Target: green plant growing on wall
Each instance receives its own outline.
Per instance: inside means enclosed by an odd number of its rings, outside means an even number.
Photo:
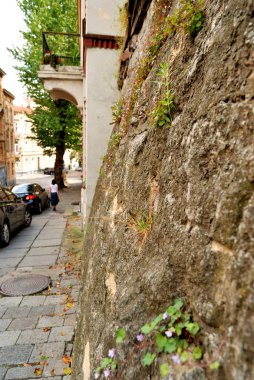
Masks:
[[[116,125],[119,125],[121,121],[123,112],[123,103],[122,99],[119,99],[118,102],[114,103],[112,107],[111,106],[112,112],[113,123]]]
[[[203,359],[203,352],[202,348],[198,342],[198,336],[200,329],[199,324],[194,321],[191,313],[184,303],[183,299],[177,298],[172,305],[167,308],[165,312],[160,314],[149,323],[144,324],[134,338],[128,338],[126,330],[122,327],[117,330],[116,335],[116,344],[123,344],[128,352],[128,360],[122,357],[118,359],[118,352],[115,347],[110,349],[107,356],[102,359],[94,374],[94,379],[103,379],[107,378],[119,380],[124,378],[127,368],[127,366],[131,364],[134,357],[145,367],[157,366],[159,372],[162,378],[168,376],[173,368],[179,365],[194,366],[200,366],[214,370],[220,366],[218,359],[220,352],[217,352],[217,357],[205,362]],[[221,345],[220,350],[224,347]]]
[[[170,87],[170,68],[168,63],[160,63],[159,70],[157,75],[161,80],[157,81],[159,88],[163,87],[164,89],[163,95],[161,97],[152,111],[149,115],[150,119],[150,123],[158,127],[162,127],[166,125],[170,125],[173,119],[174,114],[176,110],[176,107],[174,103],[172,91]]]
[[[119,145],[122,137],[120,133],[113,133],[110,138],[109,145],[109,147],[110,149],[114,147]]]
[[[144,212],[142,213],[138,213],[135,215],[132,213],[130,213],[128,223],[128,227],[134,229],[138,236],[141,247],[147,238],[152,226],[153,220],[152,215],[148,215]]]
[[[190,33],[193,38],[197,37],[196,36],[200,31],[203,27],[203,25],[205,21],[205,16],[203,12],[204,11],[198,10],[193,15],[190,21],[189,27]]]

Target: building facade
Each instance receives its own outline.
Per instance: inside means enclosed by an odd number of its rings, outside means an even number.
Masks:
[[[2,184],[6,184],[7,177],[6,174],[5,150],[5,142],[4,123],[4,101],[3,97],[2,78],[4,77],[5,73],[4,71],[0,69],[0,183]]]
[[[31,128],[32,128],[32,124],[28,119],[27,114],[31,113],[31,107],[14,106],[14,116],[15,138],[16,172],[18,174],[35,173],[47,167],[54,167],[55,156],[51,156],[51,157],[44,155],[42,148],[38,146],[36,141],[32,139],[33,135]]]
[[[124,6],[125,0],[104,1],[100,0],[78,0],[80,51],[80,67],[62,65],[56,70],[47,63],[40,67],[39,77],[44,83],[45,88],[50,92],[51,97],[55,100],[63,98],[70,101],[78,107],[83,117],[83,183],[81,196],[84,221],[89,214],[102,161],[102,157],[106,154],[109,139],[112,129],[112,106],[118,99],[117,75],[119,63],[118,39],[121,34],[119,15],[120,8]]]
[[[10,92],[5,89],[3,90],[4,112],[4,132],[5,154],[5,160],[7,175],[7,185],[11,185],[15,184],[16,179],[15,168],[15,142],[14,119],[14,109],[13,100],[16,98]]]

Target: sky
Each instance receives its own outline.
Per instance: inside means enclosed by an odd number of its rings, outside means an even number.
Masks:
[[[0,67],[6,74],[3,78],[3,87],[10,92],[15,96],[14,104],[18,105],[22,105],[26,97],[25,92],[21,84],[18,80],[18,76],[16,70],[12,67],[18,63],[10,54],[7,50],[7,47],[14,47],[22,45],[22,37],[18,30],[25,30],[25,25],[22,13],[17,4],[17,0],[5,0],[1,8],[0,12],[1,16],[0,29]]]

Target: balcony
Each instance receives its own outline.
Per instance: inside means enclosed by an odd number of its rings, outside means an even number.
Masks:
[[[43,32],[42,36],[43,46],[43,63],[40,67],[40,70],[38,76],[42,81],[46,90],[49,91],[50,95],[53,100],[64,99],[73,103],[82,111],[83,105],[83,70],[80,65],[79,48],[79,34],[67,33]]]

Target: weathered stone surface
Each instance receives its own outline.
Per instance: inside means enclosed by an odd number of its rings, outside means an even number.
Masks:
[[[174,296],[183,296],[203,328],[202,343],[207,356],[212,355],[223,342],[223,348],[218,352],[222,359],[222,368],[210,375],[212,379],[229,380],[254,379],[253,355],[254,327],[254,290],[253,286],[254,270],[254,181],[253,166],[254,158],[253,69],[254,63],[253,0],[230,0],[226,2],[213,0],[206,3],[206,19],[204,27],[193,41],[187,34],[177,33],[164,43],[149,75],[143,85],[131,116],[140,120],[139,124],[129,128],[111,160],[104,166],[105,175],[99,179],[88,225],[85,244],[83,290],[76,344],[76,355],[73,379],[83,379],[82,366],[84,361],[92,369],[97,366],[99,357],[103,357],[114,342],[114,333],[119,326],[123,326],[134,335],[144,323],[149,321],[166,308]],[[169,62],[172,71],[171,86],[177,110],[171,128],[157,128],[150,124],[146,117],[152,106],[153,97],[159,96],[156,86],[159,63]],[[137,48],[132,57],[124,86],[126,94],[134,84],[135,68],[140,60],[140,55],[145,39],[143,31],[149,33],[151,20],[148,12],[148,19],[137,40]],[[152,216],[152,225],[146,239],[141,242],[135,223],[131,223],[131,215],[140,213]],[[126,374],[125,380],[158,379],[158,375],[137,365]],[[146,111],[139,115],[142,106]],[[90,348],[85,356],[85,346]]]

